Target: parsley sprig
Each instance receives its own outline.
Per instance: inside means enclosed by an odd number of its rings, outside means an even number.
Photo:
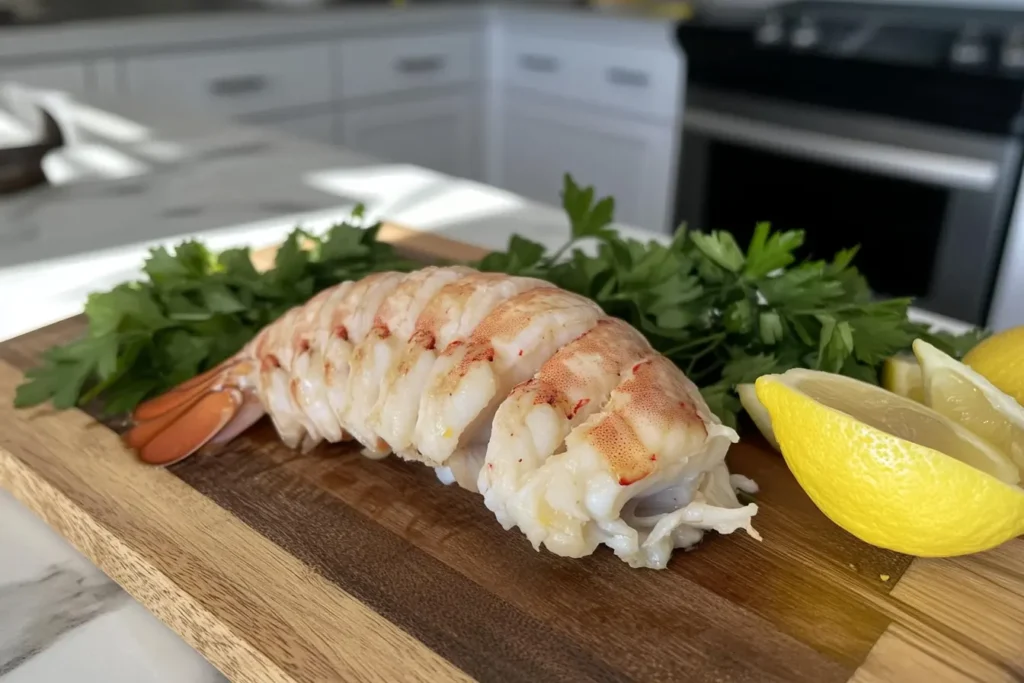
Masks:
[[[89,329],[81,339],[46,350],[40,365],[26,372],[27,382],[18,387],[14,405],[21,407],[50,401],[56,409],[65,409],[101,398],[104,412],[112,415],[130,410],[146,397],[156,395],[209,368],[235,353],[265,325],[328,286],[383,270],[411,271],[422,265],[399,257],[391,245],[377,241],[379,225],[363,226],[361,206],[356,208],[350,222],[334,226],[321,237],[299,229],[292,232],[277,251],[273,268],[261,273],[254,268],[249,248],[234,248],[215,254],[198,241],[186,241],[170,252],[163,248],[152,249],[143,269],[146,280],[119,285],[110,291],[89,295],[85,308]]]
[[[514,234],[505,251],[490,254],[474,265],[484,270],[537,277],[596,300],[607,313],[629,321],[697,383],[713,411],[731,425],[741,409],[733,388],[761,375],[800,366],[816,368],[877,383],[881,364],[920,336],[958,358],[981,339],[980,330],[959,337],[933,333],[906,318],[910,299],[877,300],[852,262],[857,249],[843,250],[831,260],[797,260],[804,235],[799,231],[773,232],[768,224],[760,224],[744,250],[728,232],[696,232],[681,228],[668,244],[621,238],[613,226],[614,199],[596,199],[593,187],[580,187],[566,174],[561,198],[572,228],[569,241],[551,253],[542,245]],[[412,270],[421,265],[398,257],[392,246],[376,241],[378,225],[363,227],[360,209],[349,223],[335,226],[321,237],[297,229],[283,242],[272,270],[256,272],[247,249],[231,249],[215,255],[197,241],[186,241],[172,251],[153,249],[143,268],[147,280],[123,284],[108,292],[90,295],[87,303],[88,333],[77,341],[48,350],[17,392],[16,405],[27,406],[49,401],[58,409],[84,404],[98,397],[110,415],[122,412],[231,356],[264,325],[329,285],[384,270]]]
[[[608,314],[625,319],[646,335],[654,347],[675,362],[699,387],[712,410],[731,426],[741,409],[734,387],[768,373],[782,372],[793,367],[807,367],[846,375],[878,384],[880,367],[889,356],[908,351],[914,339],[923,338],[956,357],[962,357],[985,333],[977,329],[960,336],[930,332],[928,327],[908,320],[909,298],[876,300],[864,278],[852,264],[857,248],[841,251],[831,260],[798,260],[797,253],[804,241],[803,231],[772,232],[769,223],[758,224],[747,249],[741,249],[730,232],[698,232],[680,228],[668,245],[622,238],[611,226],[615,203],[608,197],[595,202],[593,188],[581,188],[566,174],[561,197],[571,225],[571,238],[550,256],[541,245],[513,235],[505,252],[490,254],[479,263],[482,269],[538,277],[596,300]],[[581,245],[596,242],[596,253],[588,254]]]

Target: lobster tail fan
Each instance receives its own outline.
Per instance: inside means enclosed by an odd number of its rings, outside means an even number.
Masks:
[[[242,404],[241,392],[232,389],[205,394],[181,412],[156,418],[152,421],[139,424],[126,435],[125,439],[129,446],[136,450],[140,459],[148,464],[166,466],[188,457],[212,439],[228,425]]]
[[[197,376],[185,381],[162,394],[139,404],[132,413],[133,420],[137,422],[145,422],[192,403],[195,399],[208,392],[217,385],[239,361],[229,360]]]
[[[253,391],[244,387],[245,365],[239,366],[237,362],[230,362],[216,368],[138,406],[133,415],[134,425],[123,437],[125,444],[136,452],[142,461],[152,465],[165,466],[179,461],[191,455],[207,444],[218,445],[229,441],[260,419],[266,412]]]

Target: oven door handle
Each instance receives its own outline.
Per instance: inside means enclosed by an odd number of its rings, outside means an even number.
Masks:
[[[687,108],[684,113],[684,130],[719,140],[815,161],[825,162],[887,176],[901,178],[958,189],[989,191],[996,185],[1000,168],[996,162],[984,159],[926,151],[814,132],[797,130],[776,124],[698,108]]]

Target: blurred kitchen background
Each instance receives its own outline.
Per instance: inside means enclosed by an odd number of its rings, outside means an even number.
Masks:
[[[807,231],[807,253],[826,258],[842,247],[861,244],[858,264],[881,295],[913,295],[923,308],[968,322],[1002,327],[1024,322],[1024,205],[1021,188],[1024,85],[1024,0],[776,3],[763,0],[539,2],[308,0],[0,0],[0,79],[80,94],[96,103],[114,95],[222,117],[492,185],[538,201],[556,204],[564,171],[616,198],[619,222],[667,234],[681,225],[729,230],[746,240],[758,220]],[[113,177],[133,175],[133,160],[119,153],[78,159],[62,171],[65,179],[88,170]],[[16,262],[26,236],[5,238],[0,221],[0,262]],[[0,144],[11,123],[0,116]]]

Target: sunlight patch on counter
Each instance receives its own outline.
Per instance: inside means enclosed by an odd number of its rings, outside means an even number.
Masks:
[[[0,148],[17,147],[28,145],[34,143],[34,136],[28,127],[18,119],[4,111],[0,110]]]
[[[517,211],[525,207],[528,203],[518,195],[472,181],[455,178],[414,166],[404,165],[378,165],[344,169],[316,171],[306,174],[303,179],[306,184],[321,191],[357,199],[367,205],[367,216],[373,220],[386,220],[428,231],[438,230],[452,224],[478,221]]]
[[[151,137],[151,131],[147,127],[118,115],[76,102],[70,102],[66,104],[68,115],[72,123],[100,137],[113,141],[127,144],[143,142]]]
[[[96,144],[81,144],[68,147],[61,151],[72,162],[103,178],[116,179],[142,175],[150,170],[149,166],[108,146]]]

